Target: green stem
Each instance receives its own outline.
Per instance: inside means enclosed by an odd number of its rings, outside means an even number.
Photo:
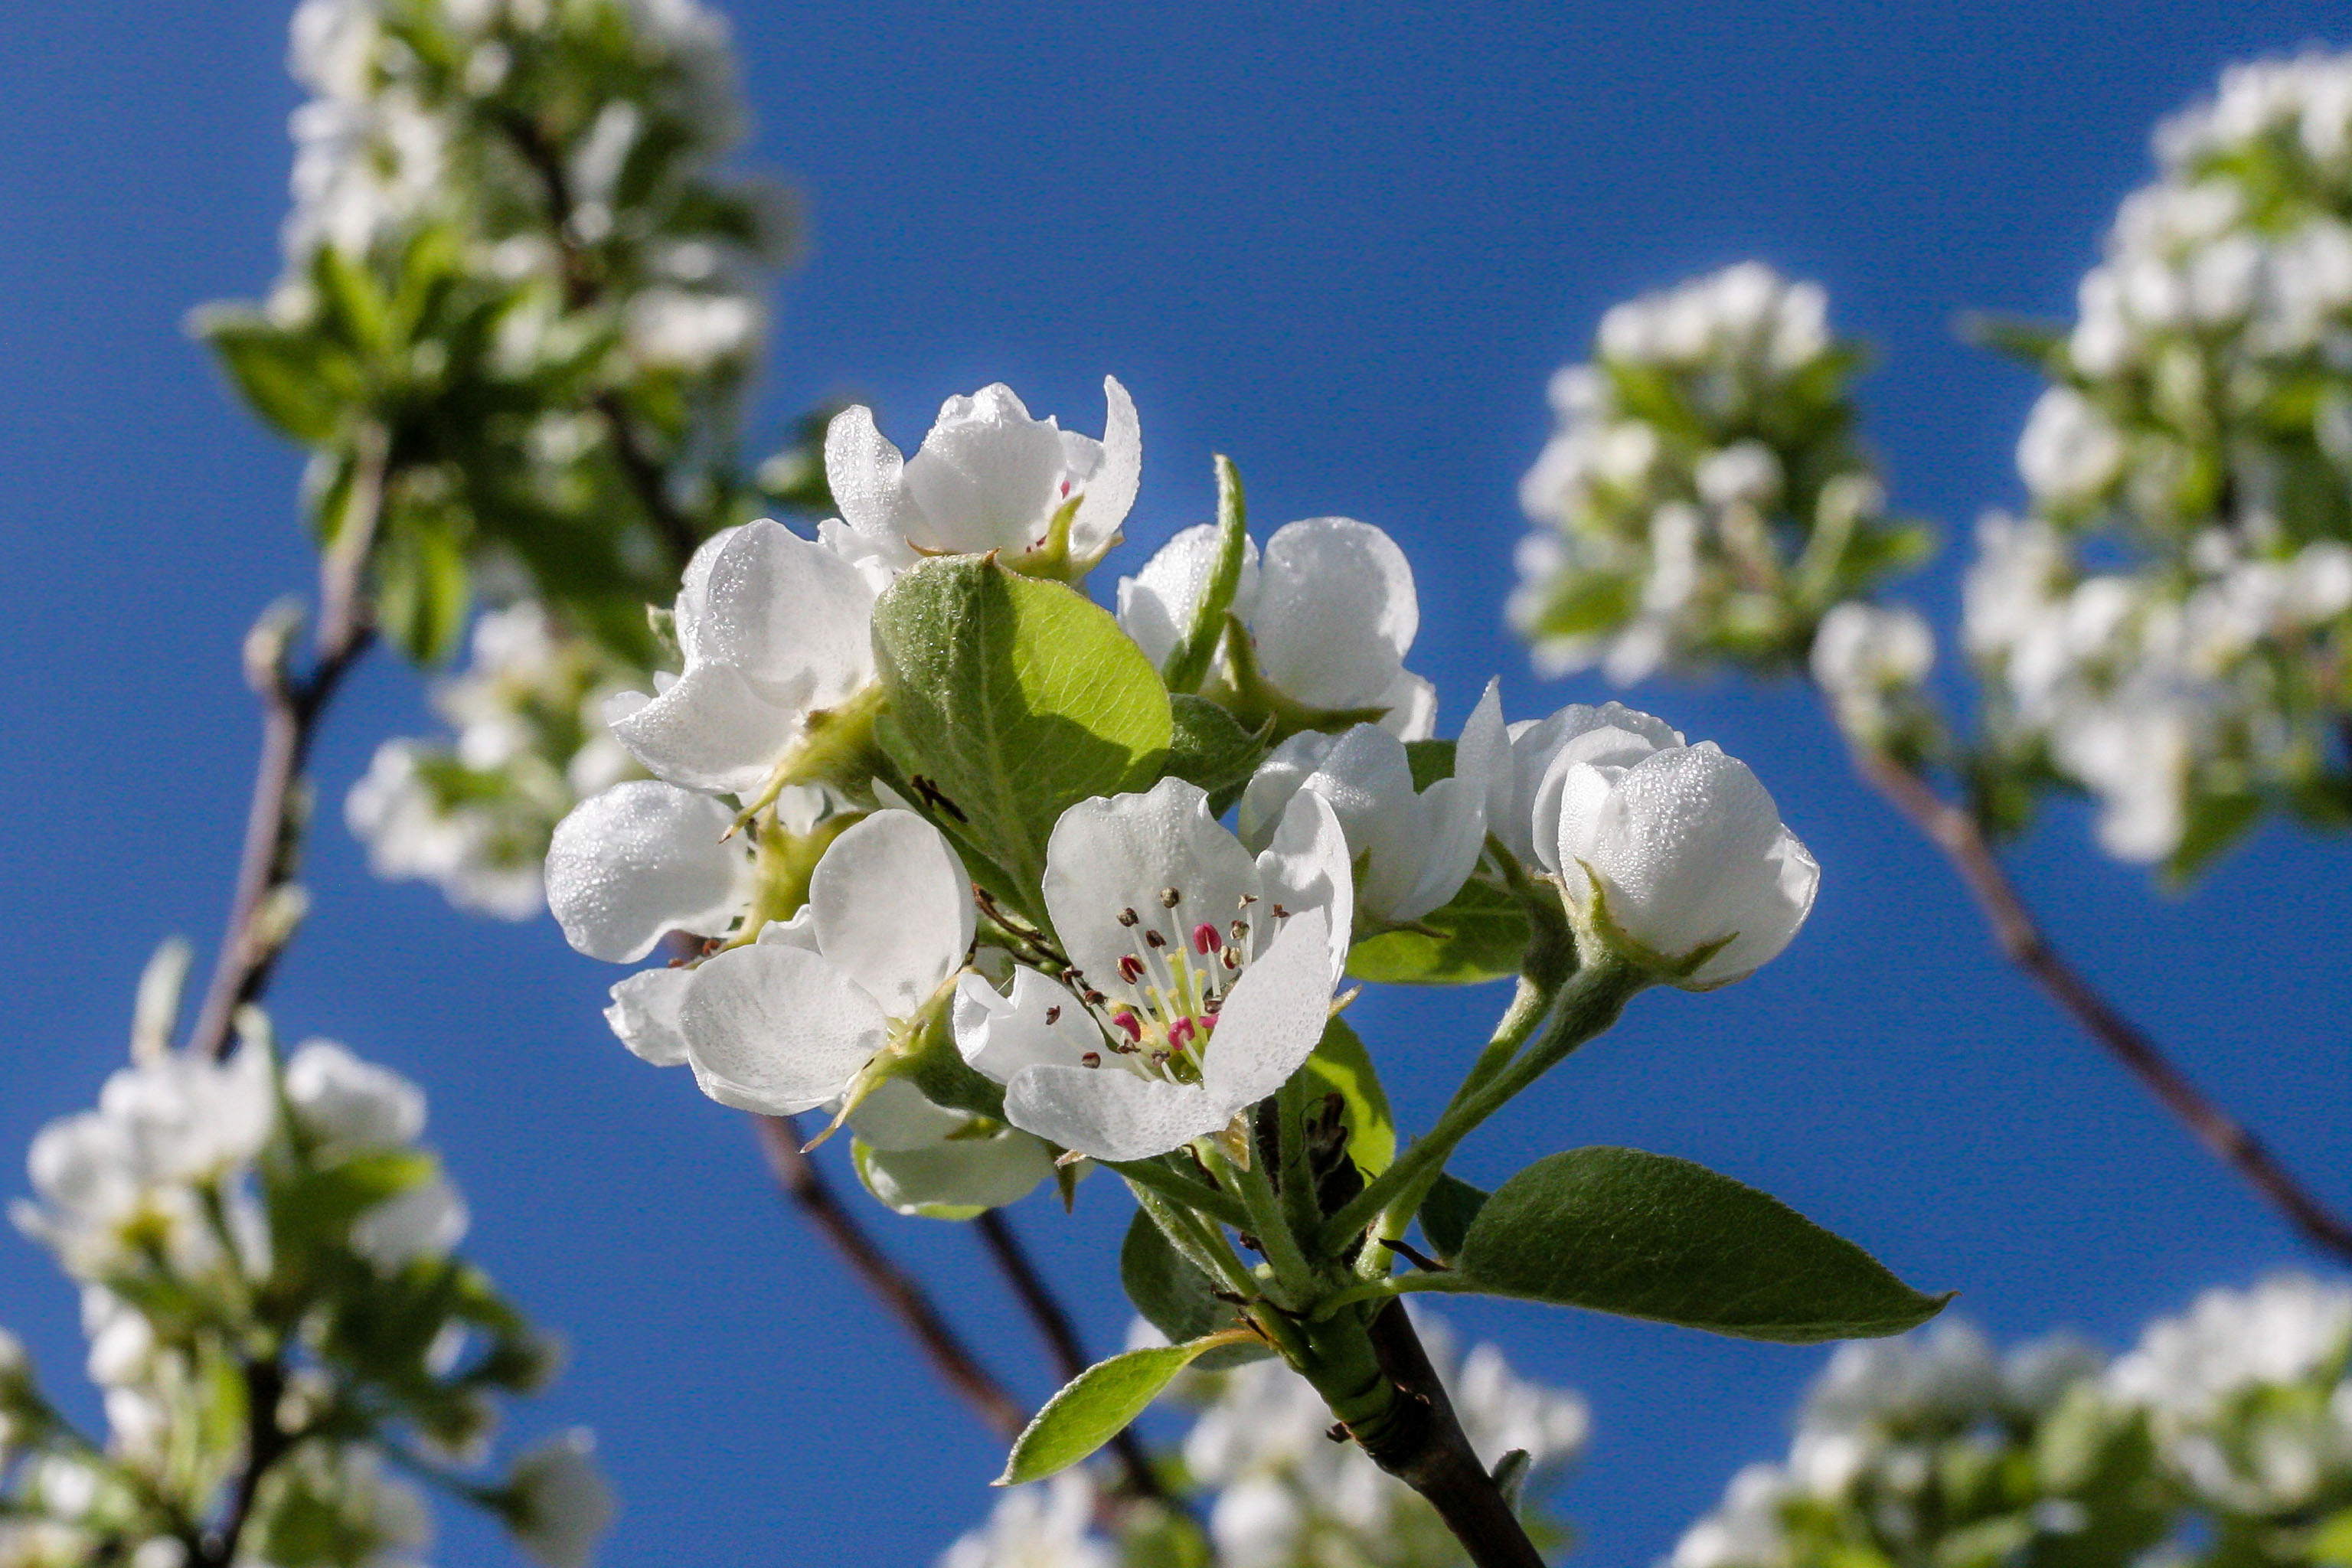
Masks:
[[[1332,1256],[1339,1252],[1377,1215],[1433,1180],[1455,1147],[1476,1127],[1549,1069],[1614,1022],[1628,999],[1646,984],[1646,977],[1614,956],[1603,956],[1581,968],[1563,991],[1545,1037],[1499,1067],[1479,1086],[1458,1097],[1426,1135],[1404,1150],[1395,1162],[1325,1224],[1318,1238],[1318,1249]]]
[[[1291,1307],[1312,1297],[1317,1277],[1288,1222],[1287,1216],[1260,1159],[1254,1159],[1246,1167],[1228,1159],[1224,1162],[1248,1205],[1252,1235],[1255,1237],[1286,1300],[1283,1304]]]
[[[1219,1222],[1237,1229],[1246,1228],[1251,1222],[1247,1209],[1232,1196],[1193,1178],[1180,1173],[1155,1160],[1101,1163],[1134,1184],[1143,1186],[1185,1208],[1208,1215]]]
[[[1222,1279],[1233,1293],[1253,1300],[1259,1294],[1259,1281],[1214,1226],[1203,1223],[1200,1215],[1171,1201],[1145,1184],[1131,1183],[1129,1186],[1139,1204],[1178,1252],[1211,1279]]]

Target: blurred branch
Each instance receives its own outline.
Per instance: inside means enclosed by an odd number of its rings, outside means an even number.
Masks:
[[[296,625],[290,615],[272,610],[247,637],[247,678],[266,706],[263,738],[232,909],[189,1047],[194,1055],[218,1059],[231,1050],[236,1011],[262,995],[299,911],[294,879],[310,810],[302,776],[320,721],[345,676],[373,639],[362,585],[384,499],[389,442],[382,427],[369,423],[358,431],[349,497],[320,563],[320,616],[309,670],[298,675],[289,666]]]
[[[1062,1382],[1067,1384],[1092,1364],[1068,1313],[1042,1278],[1001,1210],[989,1208],[972,1222],[990,1255],[1049,1349]],[[1123,1428],[1109,1445],[1121,1466],[1123,1488],[1130,1496],[1172,1503],[1133,1426]]]
[[[938,1310],[921,1286],[882,1250],[840,1202],[814,1162],[803,1152],[799,1128],[793,1118],[755,1116],[753,1121],[771,1169],[791,1200],[838,1251],[866,1287],[913,1337],[950,1386],[967,1401],[990,1428],[1009,1442],[1028,1422],[1028,1413],[979,1362]]]
[[[1918,773],[1875,749],[1856,747],[1853,752],[1860,773],[1946,855],[1984,913],[2001,952],[2139,1080],[2213,1156],[2235,1171],[2306,1240],[2345,1261],[2352,1261],[2352,1226],[2334,1213],[2284,1168],[2251,1130],[2209,1099],[2168,1059],[2154,1041],[2123,1016],[2056,952],[2022,901],[1973,815],[1937,794]]]

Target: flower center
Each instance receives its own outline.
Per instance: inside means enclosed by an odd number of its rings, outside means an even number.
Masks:
[[[1070,976],[1087,1006],[1104,1025],[1110,1049],[1120,1064],[1146,1078],[1189,1084],[1201,1082],[1201,1060],[1213,1035],[1225,996],[1260,950],[1260,931],[1270,933],[1289,911],[1271,905],[1272,921],[1263,920],[1256,894],[1244,894],[1229,909],[1209,909],[1171,885],[1141,908],[1123,907],[1111,917],[1124,933],[1128,950],[1117,961],[1118,994],[1108,994],[1082,973]]]

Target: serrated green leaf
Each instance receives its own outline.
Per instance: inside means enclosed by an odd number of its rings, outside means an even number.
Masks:
[[[1172,1343],[1181,1343],[1236,1326],[1237,1313],[1232,1303],[1218,1300],[1210,1279],[1175,1250],[1148,1215],[1139,1210],[1133,1216],[1119,1252],[1120,1282],[1136,1310]],[[1208,1352],[1202,1362],[1202,1370],[1213,1370],[1261,1359],[1272,1352],[1260,1343],[1238,1343]]]
[[[1062,1388],[1037,1414],[1015,1441],[996,1485],[1017,1485],[1045,1479],[1087,1458],[1131,1423],[1177,1374],[1202,1355],[1233,1342],[1229,1335],[1218,1334],[1175,1345],[1129,1352],[1095,1364]]]
[[[953,557],[923,562],[903,574],[876,605],[873,633],[881,678],[891,702],[891,722],[879,731],[885,747],[927,802],[955,819],[961,835],[1018,882],[1034,914],[1048,837],[1064,809],[1090,796],[1147,788],[1159,776],[1173,731],[1167,693],[1149,661],[1108,613],[1062,584],[1016,574],[984,558]]]
[[[1387,1168],[1395,1156],[1396,1136],[1392,1115],[1371,1058],[1358,1035],[1342,1016],[1333,1016],[1304,1068],[1309,1079],[1324,1093],[1337,1092],[1343,1100],[1343,1119],[1349,1131],[1348,1152],[1367,1178]]]
[[[1417,1217],[1423,1232],[1441,1260],[1452,1260],[1460,1255],[1470,1228],[1490,1196],[1485,1190],[1442,1172],[1423,1200]]]
[[[1479,1209],[1457,1260],[1462,1288],[1687,1326],[1737,1337],[1795,1343],[1900,1333],[1935,1315],[1950,1300],[1914,1291],[1857,1246],[1820,1227],[1769,1195],[1685,1160],[1618,1148],[1594,1147],[1549,1156],[1510,1179]]]
[[[1370,983],[1463,985],[1517,974],[1531,933],[1527,916],[1516,895],[1475,877],[1445,905],[1421,917],[1415,927],[1376,932],[1352,944],[1347,969],[1351,977]]]

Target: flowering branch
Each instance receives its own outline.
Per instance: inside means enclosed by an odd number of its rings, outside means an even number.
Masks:
[[[2141,1082],[2212,1155],[2235,1171],[2306,1240],[2345,1260],[2352,1260],[2352,1226],[2314,1196],[2243,1123],[2207,1098],[2148,1037],[2124,1016],[2056,952],[2023,903],[1971,812],[1943,798],[1919,774],[1881,751],[1858,745],[1853,752],[1860,773],[1944,853],[1979,903],[2003,953]]]
[[[293,879],[309,811],[308,797],[299,782],[320,720],[344,678],[373,639],[367,604],[362,588],[383,501],[389,462],[387,437],[380,426],[368,424],[358,431],[353,475],[344,512],[320,564],[320,617],[310,670],[299,677],[289,672],[287,658],[293,626],[275,611],[257,626],[247,645],[247,679],[266,705],[264,734],[232,909],[201,1012],[189,1039],[192,1053],[218,1060],[231,1050],[236,1011],[260,997],[294,924]]]

